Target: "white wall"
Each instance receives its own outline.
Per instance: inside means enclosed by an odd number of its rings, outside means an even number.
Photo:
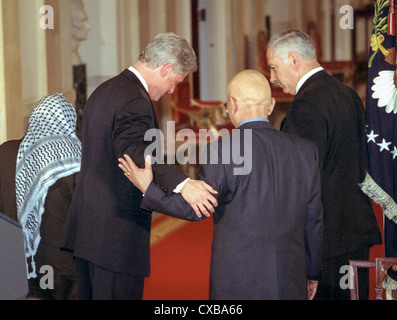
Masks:
[[[88,39],[80,44],[79,52],[81,57],[87,68],[88,95],[102,82],[116,75],[121,71],[118,67],[117,55],[117,13],[116,0],[84,0],[86,12],[87,13],[91,30],[88,35]]]
[[[292,18],[290,18],[289,12],[290,0],[267,0],[265,8],[266,16],[271,16],[271,33],[274,34],[288,30],[290,27],[290,23],[291,19],[299,19],[300,17],[298,15],[294,14]],[[295,2],[297,0],[292,0]]]
[[[200,43],[200,78],[201,100],[225,100],[227,84],[231,77],[241,66],[241,42],[236,52],[237,41],[243,41],[240,33],[236,39],[236,29],[249,36],[250,46],[250,67],[252,67],[255,59],[254,45],[258,26],[254,25],[254,18],[260,17],[262,26],[267,15],[271,17],[271,33],[277,33],[294,27],[306,31],[303,25],[303,16],[307,18],[315,17],[317,13],[316,6],[319,0],[243,0],[242,4],[236,0],[199,0],[199,9],[206,9],[206,20],[199,23]],[[86,6],[86,10],[91,28],[87,40],[80,45],[80,55],[87,66],[88,86],[88,94],[101,83],[105,80],[121,72],[121,65],[126,65],[132,56],[137,54],[143,48],[138,48],[139,38],[128,41],[135,34],[146,37],[151,38],[160,32],[165,32],[168,16],[163,14],[166,10],[166,0],[148,0],[149,18],[147,30],[139,30],[139,14],[133,11],[139,11],[139,0],[83,0]],[[190,2],[186,0],[177,0],[176,5],[176,10],[180,11],[176,24],[177,32],[190,40],[191,31],[190,24]],[[337,30],[336,35],[337,50],[336,55],[337,60],[348,60],[351,56],[350,43],[351,35],[350,31]],[[125,25],[116,19],[122,2],[131,12],[125,15],[123,19],[132,19],[127,29],[120,32],[119,28]],[[331,24],[329,8],[330,0],[321,0],[324,10],[324,25],[329,28]],[[330,44],[330,34],[323,34],[323,52],[325,56],[325,60],[329,60]],[[243,27],[235,23],[236,15],[241,14],[235,8],[243,8]],[[336,0],[336,11],[342,3],[352,4],[355,0]],[[261,12],[255,12],[256,8],[261,8]],[[239,62],[234,61],[238,53]],[[133,25],[136,30],[129,30]],[[127,50],[122,46],[129,46]],[[127,1],[132,1],[127,6]]]
[[[46,31],[41,29],[39,26],[37,15],[32,14],[33,11],[39,13],[40,7],[44,5],[44,0],[34,1],[19,0],[20,24],[21,50],[22,85],[22,96],[24,115],[25,118],[29,116],[33,108],[41,98],[47,94],[47,68]]]
[[[200,83],[201,99],[206,100],[226,100],[227,76],[227,64],[231,61],[226,61],[227,53],[227,37],[228,37],[226,25],[227,25],[227,16],[229,16],[226,5],[228,0],[199,0],[199,10],[206,9],[206,20],[199,23],[200,45],[199,55],[200,57],[199,65],[200,71]]]

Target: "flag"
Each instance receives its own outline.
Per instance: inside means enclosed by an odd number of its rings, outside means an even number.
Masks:
[[[383,210],[384,216],[385,257],[397,257],[397,149],[397,89],[396,60],[396,35],[395,14],[394,10],[395,0],[376,0],[375,4],[373,32],[371,36],[371,45],[368,63],[368,75],[366,97],[367,137],[366,143],[367,155],[367,176],[362,186],[363,191],[375,202],[379,204]],[[397,289],[397,273],[390,272],[384,285],[390,295],[391,290]]]

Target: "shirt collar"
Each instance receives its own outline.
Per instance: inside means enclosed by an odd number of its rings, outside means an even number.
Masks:
[[[131,66],[131,67],[127,68],[136,75],[141,82],[142,84],[145,88],[148,93],[148,90],[149,92],[148,87],[147,83],[143,77],[136,68],[135,68]]]
[[[247,123],[261,121],[265,122],[269,122],[269,120],[264,118],[251,118],[253,119],[248,119],[241,122],[238,127],[239,128],[243,125]]]
[[[324,70],[322,67],[318,67],[310,71],[301,78],[298,83],[296,89],[296,94],[298,93],[300,89],[307,80],[308,79],[313,75],[318,72]]]

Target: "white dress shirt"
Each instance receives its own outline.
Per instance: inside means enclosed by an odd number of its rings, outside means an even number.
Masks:
[[[318,72],[324,70],[322,67],[317,67],[306,74],[300,79],[297,85],[296,90],[296,94],[298,93],[300,89],[307,80],[308,79],[313,75]]]

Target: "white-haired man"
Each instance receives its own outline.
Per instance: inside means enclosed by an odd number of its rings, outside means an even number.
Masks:
[[[143,165],[143,156],[148,143],[143,137],[148,130],[159,128],[152,102],[158,100],[167,93],[173,93],[174,89],[191,72],[197,70],[197,60],[194,51],[185,39],[171,33],[165,33],[158,36],[145,48],[136,64],[98,87],[89,98],[84,108],[82,166],[78,183],[69,214],[62,247],[73,251],[76,259],[80,299],[135,299],[142,299],[144,280],[150,274],[150,238],[151,216],[139,209],[143,197],[138,189],[132,187],[119,169],[117,159],[124,154],[129,154],[138,164]],[[217,204],[212,194],[216,191],[203,182],[191,180],[180,172],[164,164],[154,164],[155,179],[167,193],[177,192],[182,186],[181,193],[198,215],[209,215]]]
[[[353,90],[331,76],[323,69],[317,60],[315,47],[306,33],[295,30],[291,30],[275,36],[268,43],[267,58],[271,74],[271,82],[280,86],[286,94],[296,95],[283,122],[281,130],[314,141],[319,151],[322,189],[322,200],[324,212],[324,255],[322,276],[315,299],[350,299],[349,290],[343,290],[340,285],[341,276],[339,268],[349,264],[349,260],[368,260],[370,246],[381,242],[380,233],[370,201],[364,194],[358,185],[364,181],[366,171],[365,158],[365,118],[364,109],[360,98]],[[360,276],[360,297],[364,299],[368,296],[368,273]]]

